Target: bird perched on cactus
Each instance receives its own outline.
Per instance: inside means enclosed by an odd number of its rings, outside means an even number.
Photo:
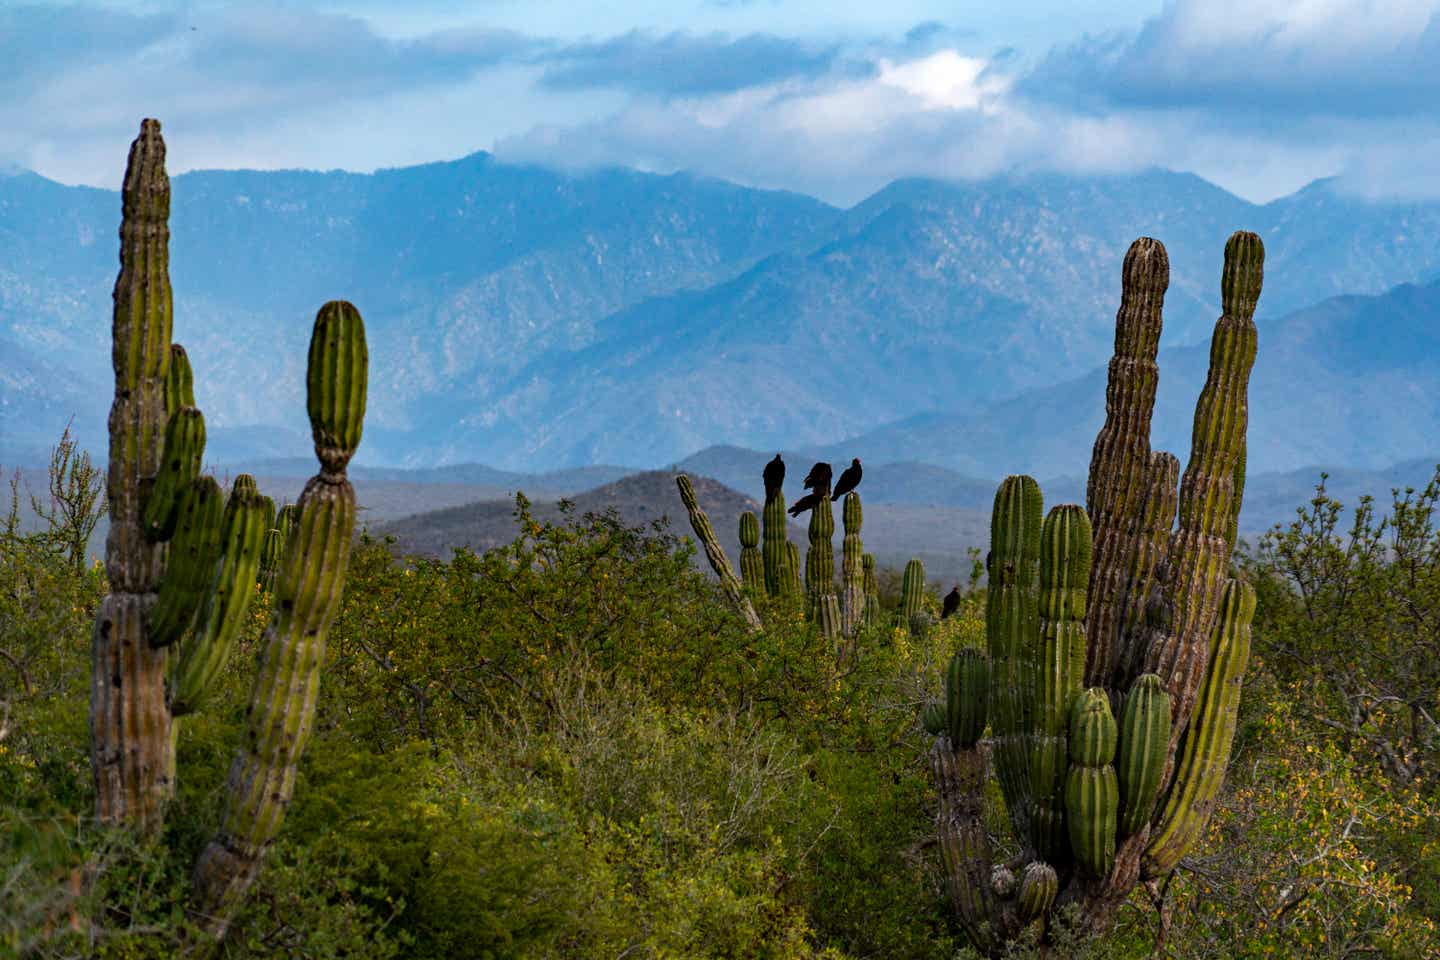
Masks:
[[[832,501],[838,500],[846,494],[857,488],[862,478],[861,461],[857,458],[853,458],[851,466],[842,472],[831,497]]]
[[[802,513],[806,512],[812,509],[820,500],[824,499],[824,494],[817,491],[804,496],[789,508],[788,512],[791,517],[797,517]]]
[[[813,465],[803,482],[804,489],[816,491],[820,496],[828,496],[831,488],[833,473],[832,465],[827,462],[818,462]]]
[[[785,477],[786,467],[779,452],[767,463],[763,471],[763,480],[765,488],[765,502],[770,503],[781,491]]]
[[[943,620],[956,613],[960,605],[961,597],[958,584],[951,588],[953,589],[943,598],[941,619]]]

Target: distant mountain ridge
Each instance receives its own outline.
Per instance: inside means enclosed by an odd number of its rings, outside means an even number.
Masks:
[[[521,473],[605,463],[660,465],[715,443],[820,449],[852,436],[892,461],[925,461],[982,477],[1014,468],[1073,473],[1073,415],[1097,416],[1092,380],[1109,355],[1121,257],[1132,238],[1147,233],[1166,241],[1172,264],[1165,347],[1202,343],[1215,316],[1222,242],[1234,228],[1257,229],[1267,242],[1267,279],[1259,313],[1263,377],[1273,334],[1292,312],[1339,293],[1375,295],[1440,270],[1440,204],[1368,202],[1338,193],[1327,181],[1258,207],[1191,175],[1154,170],[1125,176],[1023,175],[970,183],[899,181],[843,212],[801,195],[761,191],[697,177],[608,170],[572,175],[475,156],[372,174],[206,170],[173,178],[171,266],[176,295],[175,339],[189,346],[218,459],[307,455],[300,372],[311,316],[324,299],[352,298],[366,315],[373,359],[363,464],[418,467],[476,460]],[[119,205],[117,194],[21,175],[0,177],[0,458],[51,444],[72,412],[83,443],[102,450],[109,399],[107,333]],[[1293,336],[1288,357],[1320,377],[1306,383],[1330,415],[1370,422],[1383,396],[1413,393],[1432,341],[1423,337],[1407,352],[1376,331],[1339,324],[1335,349]],[[1316,441],[1279,416],[1272,469],[1339,460],[1355,443]],[[1388,440],[1362,452],[1381,462],[1404,458],[1436,423],[1423,400]],[[1420,331],[1437,306],[1421,293],[1405,328]],[[1162,371],[1162,424],[1168,385],[1188,382],[1185,359]],[[1350,349],[1367,374],[1315,357]],[[1049,425],[1023,411],[1048,401],[1061,419]],[[942,443],[924,423],[966,430]]]

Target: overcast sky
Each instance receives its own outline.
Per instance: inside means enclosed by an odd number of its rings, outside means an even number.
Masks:
[[[156,0],[63,3],[0,1],[0,166],[28,168],[62,182],[115,187],[140,118],[158,116],[165,127],[171,173],[214,167],[372,169],[454,158],[483,148],[505,159],[565,167],[618,164],[665,172],[686,169],[759,186],[789,188],[846,205],[900,176],[977,177],[1013,170],[1114,171],[1157,165],[1199,174],[1251,200],[1265,201],[1331,174],[1352,190],[1386,197],[1440,196],[1440,0],[1109,0],[889,0],[843,3],[826,0],[295,0],[270,3]]]

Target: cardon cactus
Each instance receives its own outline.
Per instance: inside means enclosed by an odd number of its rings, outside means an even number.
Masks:
[[[863,564],[863,546],[860,535],[863,517],[861,501],[858,493],[852,491],[846,495],[843,501],[842,518],[845,532],[842,542],[842,584],[841,605],[842,631],[847,636],[851,636],[859,630],[864,618],[866,601],[865,580]]]
[[[806,555],[805,568],[805,587],[809,617],[817,623],[822,634],[833,638],[841,636],[841,626],[839,600],[835,593],[832,537],[835,528],[830,499],[821,495],[812,509],[808,531],[810,547]]]
[[[923,605],[926,580],[924,564],[919,558],[912,558],[905,567],[902,580],[902,592],[900,610],[900,620],[914,637],[922,634],[926,625],[925,610]]]
[[[986,721],[989,664],[985,656],[972,648],[963,648],[954,654],[947,669],[945,687],[946,731],[953,745],[962,748],[971,748],[984,732]]]
[[[793,582],[789,569],[790,560],[787,537],[787,524],[788,520],[783,493],[777,490],[774,496],[765,503],[762,514],[763,522],[763,558],[765,586],[769,597],[793,596]]]
[[[1146,237],[1133,243],[1125,259],[1105,422],[1094,444],[1085,511],[1074,505],[1055,508],[1041,524],[1041,491],[1029,477],[1009,477],[998,490],[992,522],[987,629],[989,720],[998,779],[1023,849],[1017,858],[996,869],[983,830],[984,740],[969,746],[938,735],[930,759],[940,797],[936,823],[953,907],[979,951],[998,955],[1028,922],[1072,906],[1089,930],[1105,929],[1138,881],[1165,876],[1199,840],[1224,778],[1248,648],[1255,591],[1226,577],[1243,495],[1248,380],[1257,347],[1253,314],[1263,277],[1263,246],[1256,235],[1237,231],[1227,242],[1221,285],[1223,312],[1215,327],[1207,379],[1196,406],[1189,462],[1176,490],[1179,463],[1172,455],[1150,449],[1149,430],[1158,374],[1155,362],[1169,272],[1164,246]]]
[[[741,546],[740,562],[743,587],[754,596],[764,596],[766,592],[764,566],[759,547],[759,525],[754,512],[746,511],[740,516],[739,535]]]
[[[266,533],[260,560],[260,579],[266,589],[271,589],[283,555],[285,545],[296,525],[298,514],[295,504],[287,504],[279,510],[270,529]]]
[[[185,352],[172,342],[172,301],[168,273],[169,186],[159,122],[145,119],[131,149],[122,189],[121,265],[114,292],[113,336],[114,396],[110,419],[109,508],[106,566],[112,590],[96,613],[90,719],[97,820],[157,831],[173,786],[176,719],[199,703],[223,665],[255,586],[256,565],[274,508],[242,474],[226,502],[213,478],[198,476],[204,441],[203,417],[194,405],[193,375]],[[347,302],[322,306],[312,334],[307,381],[308,404],[321,473],[311,480],[298,506],[301,535],[286,550],[274,613],[261,645],[262,666],[246,713],[249,728],[231,770],[223,828],[199,860],[195,880],[195,916],[209,933],[222,936],[281,821],[313,715],[325,634],[338,609],[354,521],[354,496],[344,469],[360,438],[365,404],[367,362],[363,323]],[[172,658],[178,658],[173,687],[166,682]]]
[[[863,579],[865,598],[865,605],[864,622],[868,625],[873,625],[881,622],[882,610],[879,594],[878,581],[875,570],[876,566],[875,555],[867,553],[862,556]]]

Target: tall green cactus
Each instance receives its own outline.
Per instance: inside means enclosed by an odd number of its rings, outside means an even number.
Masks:
[[[297,504],[286,504],[276,514],[272,525],[267,531],[262,549],[259,569],[261,582],[267,590],[272,589],[284,551],[285,546],[297,523],[298,517]]]
[[[157,830],[173,786],[176,719],[199,704],[223,664],[254,589],[256,566],[273,508],[247,475],[239,476],[226,503],[212,477],[198,476],[204,445],[203,417],[194,405],[193,373],[184,350],[171,342],[172,300],[168,275],[169,184],[159,123],[147,118],[131,148],[122,190],[121,265],[115,286],[112,355],[116,387],[111,411],[108,486],[111,522],[105,555],[111,590],[96,614],[90,719],[97,820]],[[196,866],[195,913],[209,933],[222,936],[283,816],[313,714],[325,633],[338,608],[354,521],[354,495],[344,469],[360,438],[365,404],[367,360],[362,319],[351,305],[335,301],[322,307],[312,335],[306,391],[321,473],[311,480],[299,506],[304,537],[285,552],[285,580],[262,649],[262,668],[247,715],[250,728],[235,761],[246,777],[231,776],[223,831]],[[174,686],[166,685],[173,664]]]
[[[1164,876],[1198,842],[1222,782],[1233,734],[1255,600],[1252,588],[1226,578],[1243,496],[1248,380],[1257,345],[1253,314],[1264,270],[1260,238],[1240,231],[1227,241],[1221,287],[1223,311],[1214,329],[1208,378],[1196,406],[1191,457],[1182,477],[1175,457],[1150,449],[1149,430],[1158,374],[1155,363],[1169,263],[1162,245],[1145,237],[1133,244],[1122,267],[1122,298],[1107,391],[1107,417],[1094,446],[1087,495],[1089,513],[1075,505],[1056,507],[1041,525],[1041,491],[1030,477],[1009,477],[997,492],[992,524],[987,621],[989,720],[998,779],[1023,849],[1016,861],[993,867],[975,821],[983,799],[984,745],[938,735],[931,761],[941,799],[937,824],[954,909],[980,951],[998,954],[1026,923],[1072,904],[1088,929],[1104,929],[1139,880]]]
[[[790,562],[787,537],[787,517],[784,494],[777,490],[774,496],[765,503],[762,514],[763,522],[763,560],[766,591],[770,597],[792,596],[792,579],[788,569]]]
[[[912,558],[905,567],[902,580],[902,592],[900,610],[900,620],[913,637],[923,634],[926,624],[924,601],[926,578],[924,563],[918,558]]]
[[[875,571],[876,563],[874,554],[865,553],[862,558],[863,579],[865,598],[865,607],[864,622],[868,625],[873,625],[880,622],[882,614],[881,602],[879,596],[878,580]]]
[[[865,579],[863,563],[863,546],[860,535],[863,518],[861,501],[858,493],[852,491],[845,496],[843,503],[842,518],[845,532],[842,542],[842,591],[840,604],[843,635],[852,637],[859,629],[864,619],[866,603]]]
[[[821,495],[812,509],[808,532],[810,547],[805,560],[805,587],[809,617],[817,623],[822,634],[833,638],[841,636],[841,624],[839,602],[835,592],[833,547],[832,542],[835,527],[830,499]]]
[[[759,548],[759,525],[754,512],[746,511],[740,516],[739,535],[741,546],[740,562],[742,582],[746,590],[753,596],[766,596],[766,587],[764,565]]]

